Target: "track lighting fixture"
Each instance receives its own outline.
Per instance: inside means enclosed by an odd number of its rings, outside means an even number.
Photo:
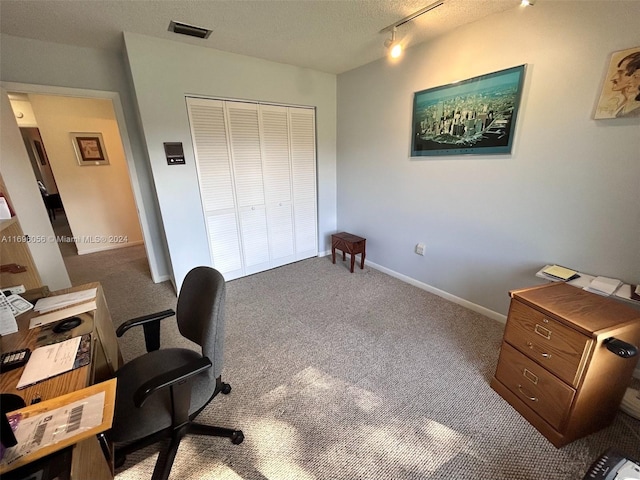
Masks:
[[[396,32],[398,27],[413,20],[419,16],[444,4],[444,0],[439,0],[415,12],[392,24],[382,29],[379,33],[391,32],[391,38],[386,40],[384,44],[389,50],[389,53],[392,58],[396,58],[401,55],[403,48],[402,43],[396,40]],[[534,0],[528,0],[532,2]]]
[[[401,55],[402,51],[402,47],[401,43],[396,41],[396,33],[397,27],[394,26],[391,32],[391,38],[385,41],[385,48],[389,49],[389,53],[392,58],[397,58]]]

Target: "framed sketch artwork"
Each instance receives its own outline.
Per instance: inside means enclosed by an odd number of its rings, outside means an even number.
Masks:
[[[458,82],[421,91],[414,94],[412,125],[411,157],[474,154],[509,154],[511,150],[524,79],[525,65],[515,67],[472,78]]]
[[[101,165],[108,165],[109,162],[101,133],[71,133],[72,141],[78,164],[82,166]]]
[[[594,119],[605,119],[631,117],[640,117],[640,46],[615,52],[611,56],[606,76],[604,80],[599,100],[594,115]]]

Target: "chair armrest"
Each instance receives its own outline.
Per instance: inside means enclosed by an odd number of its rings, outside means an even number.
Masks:
[[[187,364],[155,377],[141,385],[135,392],[133,397],[135,406],[139,408],[143,406],[147,399],[156,392],[168,387],[171,387],[177,384],[182,383],[190,378],[203,372],[212,367],[211,361],[206,357],[202,357]]]
[[[159,321],[175,315],[175,311],[171,309],[135,318],[127,321],[122,324],[117,328],[116,333],[117,337],[121,337],[126,331],[133,327],[142,325],[144,330],[145,343],[147,352],[158,350],[160,347],[160,326]]]
[[[175,315],[175,311],[171,309],[151,314],[134,318],[127,321],[122,324],[117,328],[116,333],[117,336],[120,337],[128,330],[133,327],[147,324],[151,322],[159,321],[165,318]]]

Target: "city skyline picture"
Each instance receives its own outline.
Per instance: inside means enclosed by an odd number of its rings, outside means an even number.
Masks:
[[[478,154],[509,154],[511,151],[524,78],[525,64],[447,85],[426,89],[414,94],[412,126],[411,157]]]

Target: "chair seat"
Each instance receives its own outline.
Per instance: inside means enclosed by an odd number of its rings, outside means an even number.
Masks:
[[[127,363],[117,371],[116,405],[112,430],[112,440],[117,443],[131,442],[168,428],[172,426],[171,411],[171,402],[169,389],[164,389],[151,396],[142,408],[137,408],[133,402],[134,392],[143,384],[155,376],[177,368],[202,357],[200,353],[187,349],[172,348],[154,351],[138,357]],[[202,409],[214,394],[216,381],[211,379],[214,373],[209,370],[193,378],[191,402],[189,412],[190,416]]]

